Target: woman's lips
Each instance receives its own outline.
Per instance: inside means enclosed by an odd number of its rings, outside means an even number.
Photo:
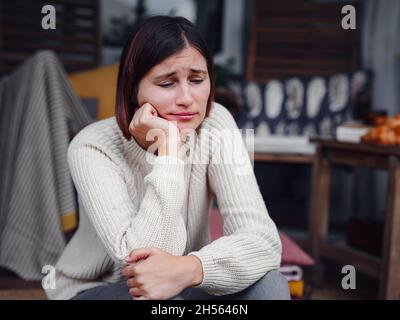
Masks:
[[[197,113],[178,113],[176,114],[171,114],[172,116],[181,121],[188,121],[192,120]]]

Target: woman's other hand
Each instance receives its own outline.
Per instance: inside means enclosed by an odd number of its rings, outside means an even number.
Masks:
[[[175,256],[156,248],[134,249],[126,260],[128,265],[123,268],[122,273],[127,280],[127,284],[131,295],[134,300],[163,300],[172,298],[179,294],[184,289],[201,283],[203,278],[203,271],[201,263],[197,257],[192,255],[186,256]]]

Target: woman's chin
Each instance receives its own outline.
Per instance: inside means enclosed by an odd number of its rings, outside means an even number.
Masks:
[[[177,126],[179,130],[180,131],[191,130],[195,130],[196,128],[196,126],[192,124],[188,123],[178,123]]]

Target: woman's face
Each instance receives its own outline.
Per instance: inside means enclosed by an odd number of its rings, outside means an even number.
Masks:
[[[176,121],[179,129],[196,129],[201,123],[205,117],[208,99],[210,94],[210,81],[205,58],[194,48],[189,46],[181,51],[169,57],[151,69],[140,81],[139,86],[137,99],[140,107],[145,103],[150,103],[157,111],[159,116],[170,121]]]

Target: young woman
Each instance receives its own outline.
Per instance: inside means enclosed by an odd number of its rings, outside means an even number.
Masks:
[[[269,216],[255,178],[246,148],[233,118],[224,107],[213,102],[215,84],[212,58],[204,42],[192,23],[181,17],[158,16],[148,19],[125,48],[120,64],[117,94],[116,116],[90,125],[80,132],[72,141],[67,154],[72,176],[79,195],[80,207],[79,227],[56,265],[56,289],[47,289],[48,298],[59,299],[218,299],[289,299],[287,280],[277,271],[281,257],[281,243],[276,227]],[[224,221],[222,237],[210,243],[209,226],[209,213],[215,196]]]

